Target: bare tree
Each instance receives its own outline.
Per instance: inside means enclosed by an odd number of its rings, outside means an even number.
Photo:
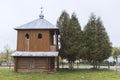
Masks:
[[[7,45],[4,47],[5,51],[5,57],[7,64],[8,67],[9,65],[9,59],[10,49],[8,45]]]

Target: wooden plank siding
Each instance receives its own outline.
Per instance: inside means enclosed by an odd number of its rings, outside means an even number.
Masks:
[[[19,58],[17,59],[19,64],[17,66],[18,69],[25,69],[29,68],[28,59],[24,58]]]
[[[26,52],[26,53],[28,52],[58,52],[58,34],[59,34],[58,30],[54,30],[50,29],[52,30],[40,29],[22,29],[24,30],[20,29],[22,30],[17,30],[17,51],[20,52],[18,51],[22,52]],[[34,72],[51,71],[56,71],[57,67],[56,68],[57,64],[57,59],[56,59],[57,57],[53,55],[49,56],[34,56],[28,55],[30,56],[25,56],[19,55],[21,56],[14,56],[14,60],[15,66],[14,68],[15,72]],[[43,36],[40,38],[38,38],[39,33],[40,34]],[[29,40],[26,36],[27,33],[29,36]],[[24,53],[22,53],[24,54],[26,54]]]
[[[16,64],[17,70],[15,71],[22,72],[29,72],[30,71],[35,72],[39,71],[37,72],[44,71],[54,71],[55,69],[55,65],[54,61],[55,63],[55,58],[53,57],[47,57],[49,58],[45,57],[18,57],[17,60],[17,66]]]
[[[29,51],[50,51],[50,44],[51,46],[50,37],[50,31],[46,30],[18,30],[17,46],[17,51],[27,51],[27,45],[25,44],[27,44],[25,39],[25,35],[28,34],[29,34]],[[42,34],[42,38],[40,39],[38,39],[38,34],[41,33]]]

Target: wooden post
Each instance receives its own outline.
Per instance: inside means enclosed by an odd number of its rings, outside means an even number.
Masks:
[[[18,61],[16,56],[15,58],[14,56],[14,71],[17,72],[17,62],[18,64],[17,60]]]
[[[48,71],[50,71],[50,59],[48,57]]]
[[[57,71],[57,57],[55,57],[54,60],[54,70]]]
[[[59,55],[57,58],[57,70],[59,70]]]
[[[56,44],[56,49],[58,52],[58,33],[56,36],[56,40],[57,46]]]
[[[54,40],[53,41],[54,45],[57,45],[57,38],[56,40],[57,36],[56,31],[54,31]]]

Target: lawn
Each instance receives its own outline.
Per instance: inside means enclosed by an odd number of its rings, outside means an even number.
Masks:
[[[71,70],[73,71],[67,70],[61,70],[55,73],[19,73],[13,72],[13,69],[7,69],[3,68],[5,69],[0,69],[0,80],[120,80],[120,73],[119,71],[105,70],[106,69],[98,70],[89,69],[87,70],[88,69],[81,70],[83,69],[79,70]]]

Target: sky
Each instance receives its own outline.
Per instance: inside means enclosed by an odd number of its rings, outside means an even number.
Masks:
[[[87,23],[91,13],[93,13],[97,16],[101,17],[101,19],[105,28],[106,28],[106,32],[107,32],[111,42],[112,42],[112,45],[118,47],[120,46],[120,19],[120,0],[0,0],[0,52],[4,51],[4,47],[7,46],[11,49],[14,50],[16,50],[17,36],[17,31],[14,30],[15,27],[19,26],[39,18],[40,11],[40,9],[42,5],[43,9],[44,18],[50,22],[54,25],[56,25],[56,22],[64,9],[65,10],[69,13],[70,16],[73,12],[75,12],[77,16],[79,21],[82,28],[83,29],[86,24]]]

